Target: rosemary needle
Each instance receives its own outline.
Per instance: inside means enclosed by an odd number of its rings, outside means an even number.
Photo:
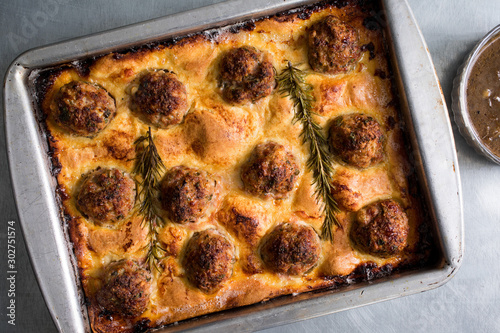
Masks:
[[[322,226],[322,237],[327,240],[333,241],[333,226],[342,227],[337,219],[336,214],[339,210],[338,206],[332,195],[330,182],[333,172],[332,159],[328,149],[328,144],[320,126],[315,121],[313,117],[312,107],[313,97],[311,93],[313,89],[311,85],[306,82],[305,78],[307,74],[305,72],[294,66],[288,61],[287,67],[277,76],[279,91],[282,95],[290,97],[294,104],[294,114],[293,123],[299,122],[303,125],[301,135],[303,144],[308,144],[310,153],[307,162],[307,168],[313,172],[313,185],[315,185],[315,193],[317,202],[323,202],[322,206],[325,217]]]
[[[157,207],[158,187],[161,175],[165,168],[163,163],[154,143],[150,126],[148,132],[140,137],[134,142],[137,153],[134,170],[134,174],[140,176],[141,180],[139,183],[140,187],[138,194],[139,208],[139,212],[143,217],[142,223],[148,225],[149,229],[148,236],[149,240],[147,257],[146,261],[152,271],[154,266],[157,271],[160,271],[157,264],[158,261],[164,258],[165,251],[161,246],[158,237],[158,229],[164,226],[164,222],[159,213]]]

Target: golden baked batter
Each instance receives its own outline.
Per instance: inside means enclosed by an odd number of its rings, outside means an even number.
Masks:
[[[419,227],[423,222],[422,208],[409,180],[413,170],[407,156],[401,121],[394,98],[382,28],[365,27],[370,12],[357,4],[338,8],[332,3],[253,21],[239,29],[220,28],[215,35],[202,33],[150,48],[105,55],[94,60],[88,67],[65,66],[49,72],[41,103],[55,166],[61,166],[57,176],[58,190],[74,247],[93,329],[97,332],[129,332],[164,325],[200,315],[258,302],[282,295],[335,286],[362,267],[390,271],[403,265],[416,265],[425,256]],[[195,186],[185,192],[205,195],[204,199],[172,215],[165,214],[166,225],[160,231],[159,238],[167,256],[159,264],[162,272],[148,271],[144,263],[148,244],[148,231],[137,212],[113,215],[114,221],[95,221],[79,209],[77,200],[84,178],[96,169],[117,169],[129,176],[133,173],[136,139],[147,132],[151,125],[155,144],[168,171],[179,166],[200,170],[217,182],[202,190]],[[312,174],[305,165],[309,152],[299,136],[302,127],[293,121],[293,102],[279,94],[270,80],[266,60],[280,73],[287,61],[309,70],[307,80],[314,88],[316,120],[327,134],[333,120],[342,115],[362,114],[380,125],[378,151],[373,163],[354,166],[336,155],[332,187],[341,211],[337,217],[343,227],[335,230],[333,243],[318,239],[311,230],[319,234],[323,220],[321,207],[315,199]],[[86,136],[67,128],[57,116],[60,88],[74,81],[89,83],[81,98],[92,98],[90,91],[99,90],[101,114],[107,119],[102,88],[114,98],[116,109],[99,129]],[[363,213],[365,220],[374,214],[406,214],[404,218],[397,218],[400,230],[397,246],[387,249],[384,243],[371,244],[382,254],[370,252],[370,245],[358,247],[351,238],[350,229],[362,208],[386,199],[393,199]],[[271,183],[243,184],[241,173],[257,146],[271,141],[277,157],[294,163],[279,176],[279,192],[256,196]],[[314,72],[309,65],[310,32],[313,25],[330,15],[344,23],[340,32],[349,35],[334,46],[341,53],[342,43],[352,43],[358,33],[358,45],[349,44],[339,66],[321,65],[320,61],[335,61],[321,50],[314,54]],[[129,302],[113,302],[114,288],[124,283],[139,294]],[[230,75],[243,69],[256,71],[256,83],[231,81]],[[210,245],[220,250],[211,260],[220,266],[206,268],[198,259]],[[244,48],[232,57],[243,60],[245,68],[225,68],[224,56],[238,48]],[[289,253],[274,253],[272,243],[282,235],[289,240]],[[161,93],[150,102],[142,100],[159,91],[136,93],[155,84],[170,97],[162,100]],[[373,227],[364,237],[378,237],[383,228],[392,228],[382,223]],[[172,109],[172,117],[160,118],[154,113],[163,108]],[[182,180],[190,181],[199,175],[185,173],[172,176]],[[329,32],[326,23],[315,27],[317,37]],[[95,180],[96,187],[111,192],[109,184]],[[308,256],[292,247],[312,248]],[[147,116],[139,114],[141,106],[153,113]],[[84,114],[87,103],[75,105]],[[401,205],[387,213],[387,208],[395,203]],[[145,80],[146,73],[162,73]],[[112,199],[120,206],[121,195]],[[221,69],[225,81],[221,84]]]

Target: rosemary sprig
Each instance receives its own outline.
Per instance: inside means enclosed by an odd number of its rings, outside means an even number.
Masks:
[[[320,126],[315,121],[313,117],[312,106],[314,99],[311,93],[313,87],[305,81],[306,73],[293,65],[288,60],[288,65],[277,77],[279,92],[284,96],[290,97],[294,104],[295,111],[293,121],[294,123],[299,122],[303,125],[301,135],[303,144],[308,144],[310,153],[307,162],[307,168],[313,172],[313,183],[315,186],[315,193],[317,202],[323,202],[322,206],[325,217],[322,226],[322,237],[333,242],[333,227],[336,226],[342,228],[335,215],[339,210],[338,206],[332,195],[330,182],[333,172],[332,159],[328,149],[328,144]]]
[[[164,226],[164,222],[159,213],[157,207],[158,187],[160,178],[162,173],[165,169],[164,165],[153,141],[150,126],[148,132],[140,137],[134,142],[137,154],[134,169],[134,173],[142,178],[139,183],[140,187],[138,194],[139,207],[138,211],[143,217],[142,223],[148,225],[149,229],[148,235],[149,241],[147,257],[146,261],[149,265],[150,269],[153,270],[153,266],[157,271],[161,270],[157,267],[157,262],[165,257],[165,251],[161,246],[158,239],[158,229]]]

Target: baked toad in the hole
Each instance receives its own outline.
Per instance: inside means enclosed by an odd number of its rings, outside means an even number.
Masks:
[[[404,130],[393,89],[382,27],[364,24],[376,10],[365,2],[333,1],[251,21],[246,24],[193,35],[142,48],[103,55],[89,61],[41,72],[38,90],[53,162],[57,169],[58,193],[69,228],[94,332],[136,332],[235,307],[256,303],[278,296],[340,286],[354,280],[389,274],[393,270],[418,266],[429,258],[424,212],[404,136]],[[307,162],[311,153],[302,132],[303,122],[294,120],[295,103],[278,88],[276,79],[289,62],[308,72],[304,82],[310,84],[312,118],[325,138],[325,149],[331,156],[333,173],[327,181],[340,210],[335,214],[340,226],[333,228],[333,242],[322,237],[323,203],[316,191],[315,176]],[[137,173],[138,147],[150,127],[152,143],[163,164],[145,191],[145,174]],[[157,219],[151,224],[142,209],[146,195]],[[158,252],[156,257],[150,253],[153,242]]]

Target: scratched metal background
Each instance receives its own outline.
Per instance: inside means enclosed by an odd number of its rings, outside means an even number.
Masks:
[[[313,331],[387,332],[500,332],[500,266],[497,261],[500,256],[500,167],[475,153],[454,128],[462,179],[464,204],[466,253],[462,267],[456,276],[444,286],[424,293],[262,331],[268,333]],[[9,64],[20,53],[31,48],[215,3],[222,0],[167,0],[163,1],[145,0],[138,2],[88,0],[84,1],[70,0],[0,0],[0,73],[2,80]],[[0,332],[34,332],[47,333],[56,331],[37,285],[24,245],[14,203],[8,170],[3,126],[0,126]],[[500,22],[500,0],[407,0],[411,6],[430,50],[449,108],[452,82],[458,67],[475,43],[485,34]],[[16,326],[7,325],[6,234],[8,220],[16,221],[17,239]],[[3,96],[0,92],[0,106]],[[3,125],[3,111],[0,120]]]

